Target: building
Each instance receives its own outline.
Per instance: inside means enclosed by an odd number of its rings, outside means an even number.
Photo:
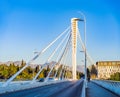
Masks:
[[[109,76],[117,72],[120,72],[120,61],[98,61],[100,62],[96,62],[98,74],[97,73],[98,79],[107,79],[111,77]]]

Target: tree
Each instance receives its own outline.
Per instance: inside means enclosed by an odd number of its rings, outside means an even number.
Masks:
[[[31,73],[33,73],[33,67],[32,69],[29,65],[27,68],[27,72],[30,74]]]
[[[45,69],[44,72],[44,77],[47,77],[47,69]]]
[[[44,78],[44,68],[38,77],[38,80],[40,78]]]
[[[67,78],[72,78],[72,71],[68,70],[67,69],[66,74]]]
[[[88,68],[87,69],[87,80],[90,81],[90,72]]]
[[[47,67],[46,74],[46,78],[50,70],[49,64]]]
[[[78,72],[77,70],[77,79],[79,79],[85,75],[81,72]]]
[[[8,79],[9,77],[8,66],[4,64],[3,65],[1,75],[3,79]]]
[[[93,65],[92,65],[91,69],[90,73],[91,71],[91,78],[94,79],[97,77],[97,70],[95,66]]]
[[[56,72],[55,68],[54,67],[51,73],[51,76],[54,76]]]
[[[117,72],[115,73],[110,76],[110,80],[120,81],[120,72]]]
[[[26,64],[23,59],[21,62],[21,67],[24,67]]]
[[[9,68],[8,66],[9,78],[17,72],[17,65],[16,67],[14,63],[10,63],[10,64]]]
[[[1,64],[0,67],[0,79],[4,79],[3,73],[4,69],[4,64]]]
[[[35,71],[37,74],[39,71],[39,66],[36,66]]]
[[[62,67],[64,65],[60,65],[58,69],[57,76],[58,78],[60,75],[60,71],[61,73]]]

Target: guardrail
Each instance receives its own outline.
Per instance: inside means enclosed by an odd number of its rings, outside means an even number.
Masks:
[[[107,89],[120,96],[120,81],[116,81],[106,80],[93,80],[91,81]]]
[[[83,78],[83,83],[82,92],[80,97],[86,97],[86,91],[85,84],[85,80]]]
[[[61,81],[57,81],[43,82],[35,82],[31,84],[30,81],[20,81],[10,82],[12,83],[7,86],[8,87],[3,87],[2,84],[5,82],[1,82],[0,84],[1,86],[0,87],[0,94],[8,92],[12,92],[20,90],[28,89],[37,87],[42,86],[44,86],[54,84],[65,82],[69,81],[67,80],[59,80]]]

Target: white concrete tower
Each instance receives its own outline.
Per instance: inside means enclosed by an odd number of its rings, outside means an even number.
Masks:
[[[79,19],[77,18],[72,18],[71,21],[72,37],[72,69],[73,79],[76,80],[76,60],[77,46],[77,37],[78,23]]]

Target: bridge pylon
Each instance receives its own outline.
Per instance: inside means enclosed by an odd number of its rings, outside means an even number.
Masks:
[[[76,66],[77,62],[76,61],[77,47],[77,37],[78,27],[78,23],[79,19],[77,18],[72,18],[71,21],[71,25],[72,33],[71,31],[72,37],[72,41],[71,39],[72,43],[72,69],[73,79],[76,80]]]

